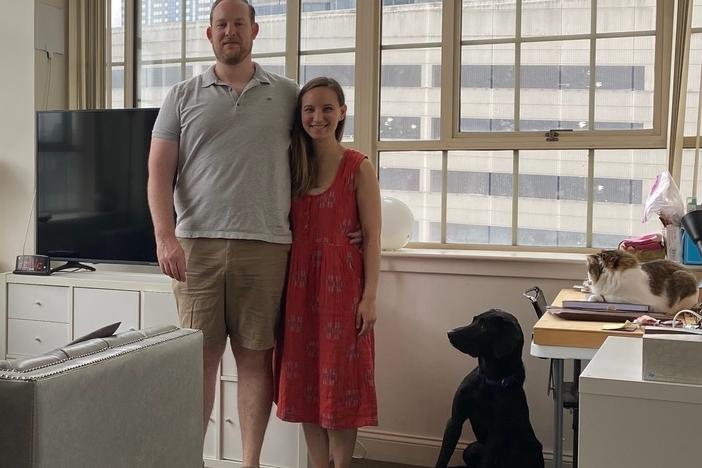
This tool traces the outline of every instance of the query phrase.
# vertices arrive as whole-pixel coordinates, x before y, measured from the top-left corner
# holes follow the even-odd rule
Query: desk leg
[[[573,409],[573,458],[572,467],[577,468],[578,464],[579,422],[579,377],[581,373],[581,361],[577,359],[573,361],[573,378],[576,396],[578,399],[578,405]]]
[[[553,367],[554,393],[554,427],[555,435],[553,456],[554,456],[553,468],[562,468],[563,448],[563,393],[564,369],[564,364],[563,359],[552,359]]]

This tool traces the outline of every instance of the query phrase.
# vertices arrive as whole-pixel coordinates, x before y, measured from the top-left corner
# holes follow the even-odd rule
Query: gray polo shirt
[[[153,137],[179,141],[179,151],[177,179],[174,192],[174,202],[176,213],[176,236],[189,238],[202,237],[210,238],[253,239],[276,243],[290,243],[289,213],[291,192],[288,149],[298,86],[294,81],[265,71],[260,65],[255,64],[255,74],[240,95],[215,76],[214,65],[200,75],[174,85],[167,94],[154,125]]]

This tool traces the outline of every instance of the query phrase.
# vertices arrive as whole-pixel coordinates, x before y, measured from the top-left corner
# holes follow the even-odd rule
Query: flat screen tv
[[[157,262],[153,229],[147,202],[147,165],[151,134],[158,108],[73,111],[37,111],[37,134],[36,253],[49,256],[53,260],[64,260],[75,266],[76,262],[97,263],[140,263],[153,264]]]

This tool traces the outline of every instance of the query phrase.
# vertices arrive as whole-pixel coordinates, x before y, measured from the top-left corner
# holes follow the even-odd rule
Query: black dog
[[[452,413],[445,430],[441,449],[435,468],[446,468],[458,442],[464,421],[469,418],[477,440],[463,451],[463,459],[467,467],[496,468],[544,468],[544,463],[541,443],[537,440],[530,422],[527,402],[523,387],[525,372],[521,357],[524,340],[522,331],[516,318],[507,312],[497,309],[492,309],[475,316],[470,325],[454,329],[448,332],[449,341],[457,350],[479,359],[479,366],[467,375],[458,387],[453,400]]]

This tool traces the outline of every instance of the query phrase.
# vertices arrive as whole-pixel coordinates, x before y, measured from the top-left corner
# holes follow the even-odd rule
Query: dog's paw
[[[590,302],[605,302],[604,297],[601,295],[590,295],[587,300]]]

